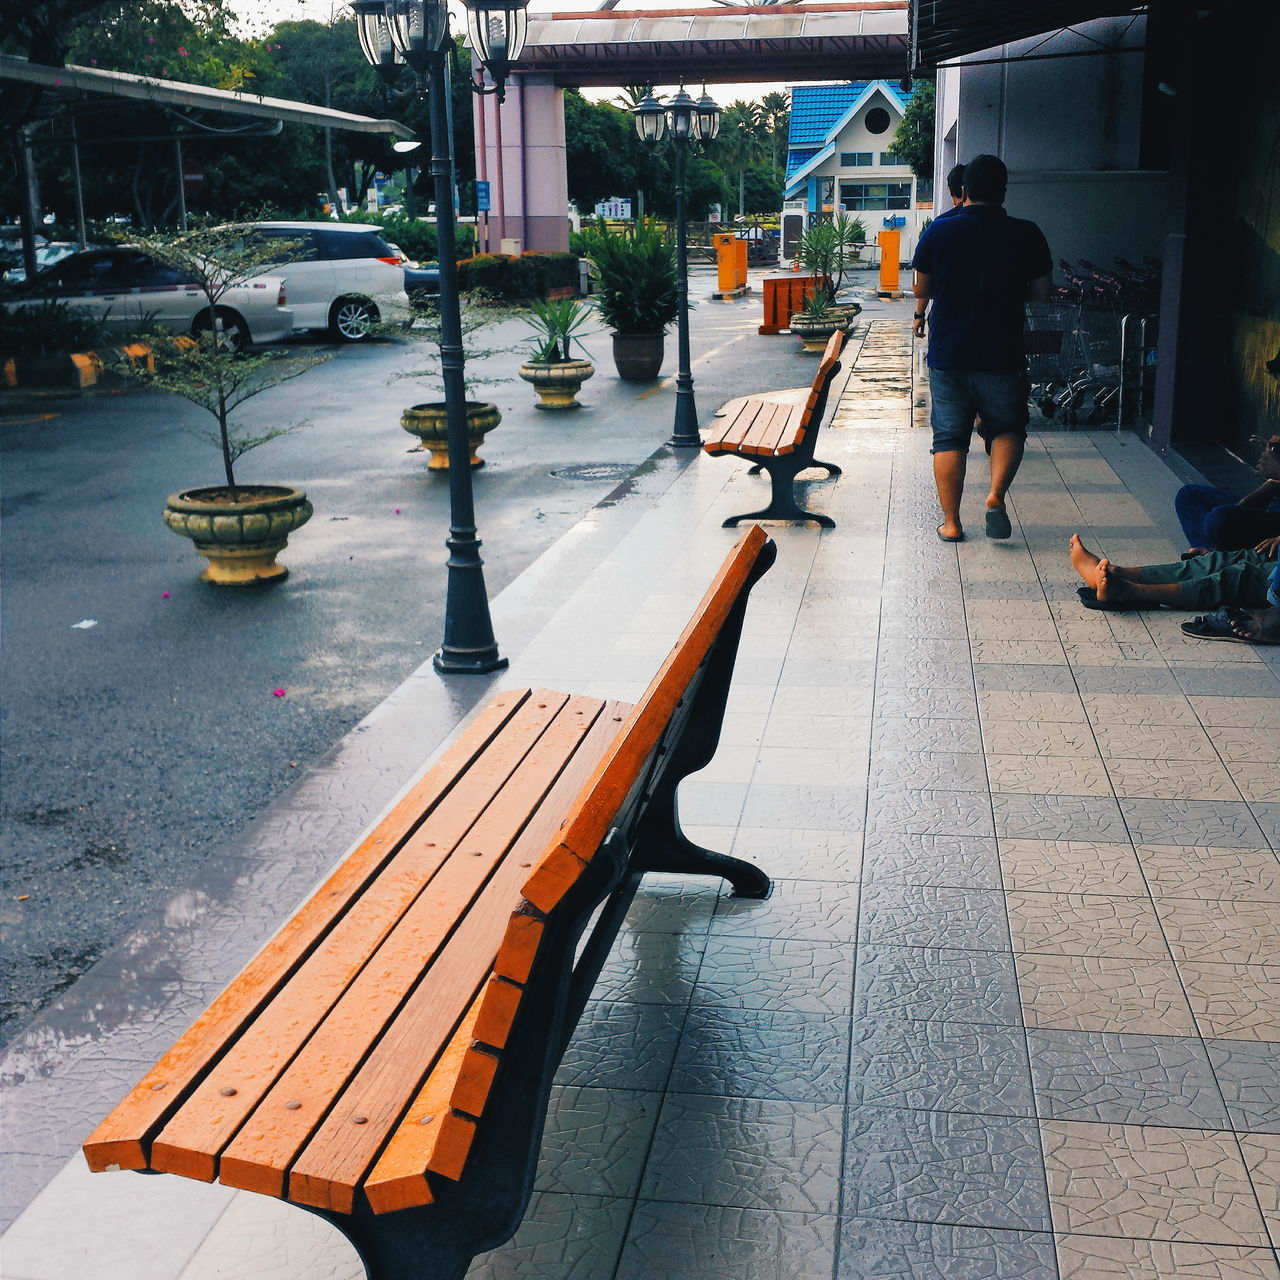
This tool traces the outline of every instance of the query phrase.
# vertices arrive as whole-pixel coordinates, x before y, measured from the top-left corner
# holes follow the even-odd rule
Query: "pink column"
[[[549,76],[517,74],[508,81],[506,102],[500,106],[494,97],[481,97],[475,119],[478,174],[489,177],[493,207],[490,217],[492,246],[495,251],[501,238],[519,238],[523,250],[564,251],[568,246],[568,199],[563,104],[563,90],[556,87]]]

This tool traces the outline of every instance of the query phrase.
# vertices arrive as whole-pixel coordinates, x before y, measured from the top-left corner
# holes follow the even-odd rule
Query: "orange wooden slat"
[[[387,1031],[426,967],[438,964],[459,919],[485,911],[486,886],[606,706],[597,699],[570,698],[526,754],[523,743],[514,747],[519,767],[500,790],[477,807],[478,819],[373,955],[366,949],[361,956],[364,966],[270,1088],[223,1152],[218,1176],[224,1184],[282,1196],[288,1167],[368,1054]],[[433,1039],[424,1036],[417,1044],[418,1070],[404,1087],[407,1099],[456,1024],[460,1012],[457,1000],[434,1009]],[[511,908],[491,905],[504,927]],[[485,971],[492,965],[492,951],[482,960]],[[275,1016],[274,1004],[261,1021]],[[462,995],[469,1002],[475,987]],[[397,1065],[403,1075],[406,1060]]]
[[[84,1154],[91,1170],[146,1168],[150,1140],[223,1049],[257,1013],[399,845],[413,831],[530,696],[529,690],[514,690],[497,695],[435,763],[426,770],[369,834],[363,838],[304,906],[282,928],[83,1143]]]
[[[713,422],[704,435],[704,450],[710,453],[731,452],[737,448],[737,444],[748,431],[766,403],[752,398],[742,402],[734,412],[718,423]]]
[[[756,417],[749,430],[739,443],[737,451],[741,454],[756,454],[764,451],[761,446],[761,441],[771,434],[779,417],[785,418],[790,411],[790,406],[776,402],[768,404]]]
[[[484,810],[563,709],[567,695],[538,691],[525,700],[503,729],[474,760],[466,774],[437,804],[429,822],[422,823],[387,863],[361,897],[308,956],[251,1026],[243,1031],[154,1140],[150,1167],[210,1181],[215,1174],[218,1155],[355,979],[379,945],[392,932]],[[299,1121],[302,1106],[288,1109],[288,1118]],[[307,1094],[287,1100],[303,1102]]]
[[[786,413],[777,417],[768,436],[762,442],[761,454],[782,454],[794,448],[801,429],[801,414],[798,406],[791,406]]]
[[[563,891],[559,881],[566,852],[584,863],[594,855],[634,782],[639,776],[748,579],[752,569],[769,540],[758,526],[753,526],[739,538],[671,652],[624,724],[623,730],[593,774],[546,854],[525,885],[525,897],[545,912],[558,901]]]
[[[287,1198],[298,1203],[350,1212],[358,1186],[378,1156],[385,1139],[423,1083],[433,1055],[447,1037],[439,1031],[442,1010],[455,1009],[487,981],[493,958],[500,950],[514,914],[524,914],[520,889],[538,853],[545,848],[583,785],[618,734],[631,707],[610,702],[486,888],[483,897],[461,921],[444,952],[437,959],[290,1170]],[[414,1133],[400,1125],[395,1139],[402,1158],[413,1148]],[[420,1151],[423,1167],[448,1173]],[[458,1126],[449,1138],[460,1143],[467,1130]],[[366,1117],[366,1125],[352,1125],[354,1116]],[[407,1063],[421,1064],[416,1074],[405,1067]]]

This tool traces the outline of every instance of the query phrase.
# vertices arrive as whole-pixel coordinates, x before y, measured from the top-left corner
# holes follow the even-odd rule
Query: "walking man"
[[[1045,237],[1033,222],[1010,217],[1003,207],[1009,175],[1003,161],[992,155],[979,155],[963,167],[964,202],[952,216],[936,219],[919,241],[914,258],[915,337],[924,338],[928,320],[934,475],[943,517],[937,536],[951,543],[965,539],[959,513],[974,420],[990,459],[990,484],[986,504],[986,532],[990,538],[1008,538],[1012,532],[1004,501],[1023,457],[1029,417],[1027,367],[1023,349],[1024,301],[1048,299],[1052,284],[1052,261]]]

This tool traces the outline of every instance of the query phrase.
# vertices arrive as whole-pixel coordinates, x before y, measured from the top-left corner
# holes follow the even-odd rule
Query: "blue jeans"
[[[1190,547],[1226,551],[1253,548],[1265,539],[1280,535],[1280,512],[1265,508],[1238,507],[1239,495],[1212,486],[1188,484],[1182,487],[1174,497],[1174,508]]]
[[[987,372],[930,368],[932,452],[968,452],[976,416],[981,416],[976,428],[989,454],[992,440],[1001,435],[1013,434],[1025,440],[1029,416],[1029,382],[1025,371]]]

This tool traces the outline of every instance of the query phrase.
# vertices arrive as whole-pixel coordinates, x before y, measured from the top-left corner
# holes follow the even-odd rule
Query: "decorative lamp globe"
[[[662,138],[666,127],[666,118],[663,105],[650,90],[633,109],[636,129],[639,136],[645,143],[655,143]]]
[[[673,138],[680,141],[686,140],[690,137],[697,108],[697,104],[682,86],[677,93],[666,105],[666,114],[668,127]]]
[[[714,139],[718,133],[721,111],[717,103],[709,95],[704,88],[703,96],[696,102],[693,129],[694,135],[699,141],[708,142]]]

